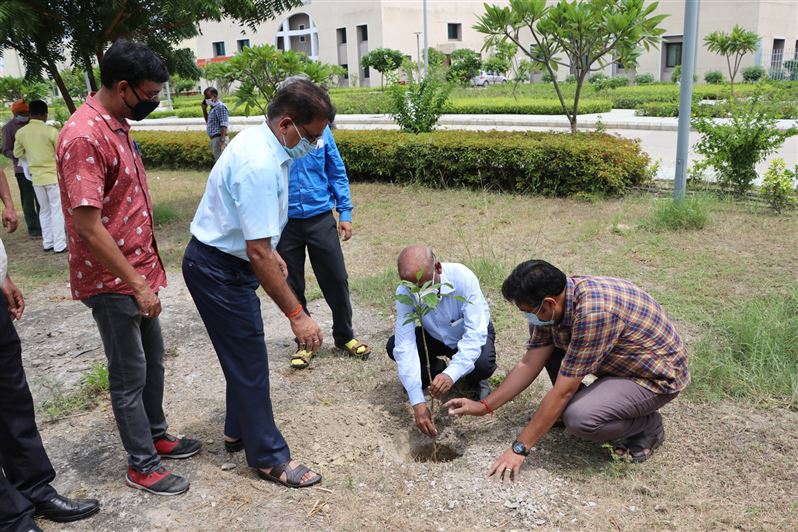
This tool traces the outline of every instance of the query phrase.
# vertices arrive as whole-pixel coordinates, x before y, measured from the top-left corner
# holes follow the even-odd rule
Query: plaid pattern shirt
[[[220,134],[222,127],[229,127],[229,114],[226,105],[219,100],[216,105],[212,106],[208,113],[207,126],[207,135],[211,138]]]
[[[604,277],[586,277],[567,278],[565,310],[562,320],[553,326],[530,327],[529,349],[551,345],[567,351],[558,374],[568,378],[581,378],[593,373],[596,377],[609,376],[627,378],[658,394],[674,394],[685,388],[690,382],[686,348],[661,306],[642,290],[626,280]]]

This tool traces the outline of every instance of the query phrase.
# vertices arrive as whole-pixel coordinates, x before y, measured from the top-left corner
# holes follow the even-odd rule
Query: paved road
[[[657,177],[661,179],[673,179],[675,171],[675,161],[678,118],[636,117],[633,110],[618,109],[608,113],[585,115],[579,117],[580,130],[593,130],[600,122],[608,133],[615,134],[626,138],[639,139],[642,147],[654,161],[659,161],[659,172]],[[566,131],[570,128],[565,116],[522,115],[443,115],[439,122],[439,129],[487,131],[491,130],[508,131]],[[339,115],[336,122],[339,129],[399,129],[388,115]],[[158,130],[205,130],[205,124],[201,118],[172,118],[146,120],[132,124],[135,129]],[[783,158],[790,167],[798,164],[798,136],[790,138],[779,150],[756,167],[761,175],[773,158]],[[263,117],[231,117],[231,131],[237,131],[262,123]],[[786,129],[796,122],[789,120],[779,120],[778,128]],[[697,132],[690,132],[690,147],[701,138]],[[696,160],[694,152],[690,149],[689,162]]]

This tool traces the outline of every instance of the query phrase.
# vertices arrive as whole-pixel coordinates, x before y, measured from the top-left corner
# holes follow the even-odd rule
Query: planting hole
[[[461,452],[447,445],[441,444],[437,444],[437,449],[431,442],[411,447],[411,456],[415,462],[449,462],[463,455]]]

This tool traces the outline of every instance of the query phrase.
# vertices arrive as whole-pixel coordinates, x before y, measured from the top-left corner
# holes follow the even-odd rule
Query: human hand
[[[9,311],[13,320],[19,320],[24,312],[25,304],[23,296],[21,292],[12,281],[8,275],[0,288],[7,301]]]
[[[348,241],[352,236],[353,231],[351,222],[341,221],[338,225],[339,238],[344,241]]]
[[[443,406],[449,409],[449,414],[454,415],[463,416],[461,415],[481,416],[487,413],[485,405],[480,402],[475,401],[465,398],[453,398],[444,404]]]
[[[513,482],[519,478],[521,465],[524,463],[525,457],[516,453],[511,449],[507,449],[492,466],[485,477],[497,475],[497,479],[503,483],[508,478]]]
[[[437,437],[437,431],[430,411],[426,404],[427,403],[420,403],[413,406],[416,425],[421,432],[432,438]]]
[[[2,213],[2,224],[8,233],[13,233],[17,229],[18,225],[18,216],[13,206],[4,209]]]
[[[140,313],[144,318],[154,319],[162,312],[161,303],[159,297],[146,284],[140,289],[135,291],[134,296],[139,307]]]
[[[288,270],[287,265],[280,255],[277,251],[272,251],[280,271],[284,279],[287,279],[288,275]]]
[[[323,342],[322,334],[318,324],[303,311],[296,316],[290,319],[291,328],[298,341],[299,347],[306,350],[315,352],[320,348]]]
[[[435,398],[440,398],[450,390],[454,383],[451,377],[444,373],[439,373],[433,380],[429,387],[430,394]]]

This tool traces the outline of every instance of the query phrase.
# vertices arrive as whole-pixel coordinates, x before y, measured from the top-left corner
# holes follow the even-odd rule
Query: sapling
[[[434,277],[428,281],[422,283],[423,271],[419,270],[416,274],[416,283],[404,280],[399,284],[407,289],[407,293],[400,293],[395,295],[395,300],[413,309],[402,316],[397,316],[397,320],[404,318],[403,326],[415,322],[420,326],[427,370],[428,382],[432,384],[432,377],[429,352],[426,340],[426,335],[423,325],[423,318],[437,308],[443,297],[451,297],[459,301],[471,303],[461,296],[455,295],[451,292],[447,293],[441,293],[442,286],[453,290],[453,284],[446,282],[433,283]],[[435,421],[435,397],[430,397],[430,409],[433,425]],[[433,461],[437,461],[437,444],[433,438]]]

